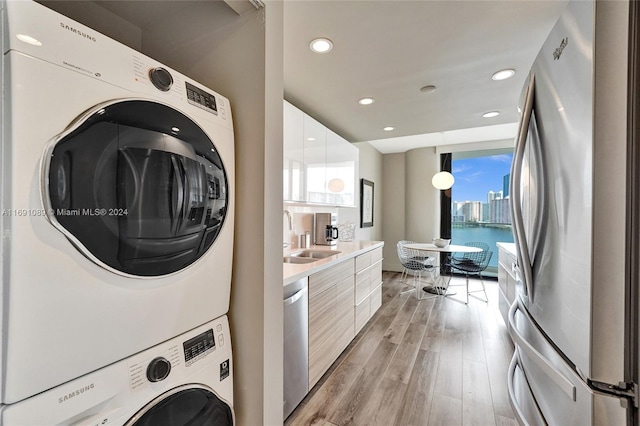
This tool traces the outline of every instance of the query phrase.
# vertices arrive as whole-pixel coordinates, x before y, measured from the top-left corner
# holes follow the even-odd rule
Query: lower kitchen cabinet
[[[505,323],[508,324],[508,312],[511,305],[515,299],[516,294],[515,287],[515,278],[516,258],[515,245],[511,243],[497,243],[499,249],[498,270],[499,298],[499,309]]]
[[[354,282],[353,273],[347,277],[337,284],[337,296],[336,335],[337,357],[347,347],[355,335],[354,320],[355,311],[354,300]]]
[[[349,259],[329,269],[309,276],[309,390],[313,387],[353,338],[353,329],[354,307],[353,303],[354,283],[354,264],[353,259]]]
[[[382,248],[378,248],[342,262],[323,271],[310,275],[308,283],[309,293],[309,390],[315,385],[367,322],[380,307],[382,303]]]
[[[355,284],[355,333],[358,333],[381,306],[382,298],[382,248],[378,248],[356,257],[355,266],[356,271]]]

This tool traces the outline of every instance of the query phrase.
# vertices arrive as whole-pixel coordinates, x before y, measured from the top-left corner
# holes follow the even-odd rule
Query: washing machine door
[[[87,257],[110,271],[127,276],[154,277],[176,273],[198,260],[214,243],[224,223],[228,200],[227,175],[221,158],[213,141],[198,124],[182,113],[164,104],[147,100],[124,100],[102,104],[85,113],[48,144],[43,160],[43,197],[50,222],[58,229]]]
[[[128,421],[125,426],[228,426],[234,425],[233,412],[229,405],[218,397],[212,389],[204,385],[192,384],[177,387],[153,400]]]

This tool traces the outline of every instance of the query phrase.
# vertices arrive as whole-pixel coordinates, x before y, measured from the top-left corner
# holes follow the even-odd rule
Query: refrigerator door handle
[[[564,376],[561,372],[556,369],[546,357],[534,348],[518,330],[515,320],[516,311],[520,310],[523,315],[530,321],[531,321],[526,312],[520,305],[520,300],[517,296],[509,311],[508,318],[508,325],[509,333],[518,349],[523,351],[544,373],[554,381],[556,385],[574,401],[576,401],[576,388],[571,381]]]
[[[522,165],[525,153],[528,131],[532,115],[533,108],[534,88],[534,75],[531,71],[529,78],[529,83],[526,90],[524,105],[516,143],[516,148],[512,164],[511,173],[510,191],[512,198],[511,206],[512,214],[514,240],[517,248],[518,265],[522,273],[522,281],[529,301],[533,301],[533,284],[531,263],[524,225],[524,221],[522,213],[522,208],[520,204],[521,196],[521,179]]]
[[[531,423],[527,417],[521,403],[516,396],[515,384],[514,384],[516,372],[516,368],[520,364],[517,351],[515,351],[509,366],[508,373],[508,390],[509,396],[514,413],[517,416],[518,424],[529,426]],[[531,413],[536,418],[530,420],[535,420],[535,424],[545,425],[547,424],[537,404],[534,402],[527,405],[527,407]]]

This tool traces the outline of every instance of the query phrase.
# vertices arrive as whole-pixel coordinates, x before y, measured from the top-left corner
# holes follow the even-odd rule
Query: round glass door
[[[214,243],[224,223],[228,201],[228,184],[224,165],[214,143],[196,123],[183,114],[163,104],[144,100],[126,100],[103,105],[92,110],[66,131],[48,151],[45,158],[45,201],[50,221],[86,256],[107,269],[125,275],[148,277],[167,275],[184,269],[202,256]]]
[[[213,391],[203,386],[190,387],[186,385],[173,390],[151,402],[132,418],[125,426],[230,426],[234,425],[232,411],[229,405],[216,396]]]

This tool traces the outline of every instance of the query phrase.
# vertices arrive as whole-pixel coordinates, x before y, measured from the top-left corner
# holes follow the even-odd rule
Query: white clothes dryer
[[[229,306],[234,226],[234,139],[231,112],[228,99],[158,62],[30,0],[0,2],[3,9],[3,54],[2,140],[0,147],[0,226],[2,234],[0,252],[2,344],[1,403],[14,403],[122,359],[227,313]]]
[[[85,425],[169,426],[206,425],[226,426],[234,424],[232,351],[227,318],[224,316],[191,331],[133,356],[20,402],[0,408],[0,424],[7,426]]]

